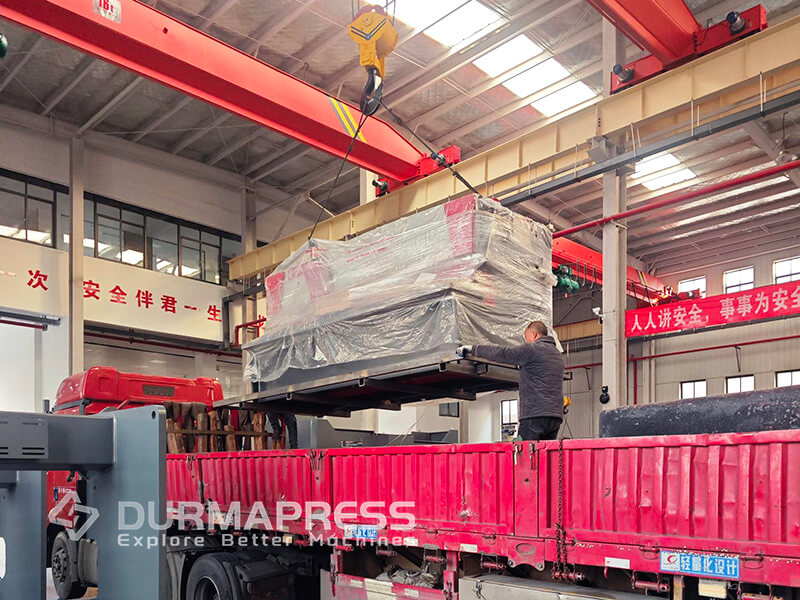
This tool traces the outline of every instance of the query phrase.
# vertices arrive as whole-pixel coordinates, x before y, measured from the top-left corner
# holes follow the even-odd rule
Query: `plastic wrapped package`
[[[347,241],[311,240],[290,256],[266,279],[267,317],[262,336],[246,345],[245,375],[259,384],[262,391],[295,389],[356,377],[453,359],[457,345],[482,343],[521,344],[525,324],[538,319],[551,326],[552,306],[551,234],[547,228],[490,200],[469,196],[398,219]]]

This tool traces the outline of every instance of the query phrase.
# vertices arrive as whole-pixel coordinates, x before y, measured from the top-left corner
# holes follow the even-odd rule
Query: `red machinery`
[[[683,0],[586,0],[639,47],[649,52],[649,56],[624,65],[616,65],[611,75],[611,92],[616,92],[636,84],[693,59],[713,51],[767,27],[765,7],[758,5],[741,13],[733,12],[728,14],[726,21],[705,28],[698,23],[691,10]]]

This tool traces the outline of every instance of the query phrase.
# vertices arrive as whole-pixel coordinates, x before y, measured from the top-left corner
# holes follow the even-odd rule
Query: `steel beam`
[[[60,83],[49,97],[45,100],[44,105],[40,113],[42,115],[47,115],[90,73],[96,62],[93,57],[85,57],[73,71],[68,82]]]
[[[457,169],[489,196],[504,197],[509,189],[524,190],[506,198],[513,204],[548,194],[626,164],[742,124],[766,114],[783,110],[800,102],[800,46],[794,42],[800,38],[800,17],[780,24],[685,65],[556,120],[545,120],[514,140],[462,162]],[[448,173],[440,172],[321,223],[314,234],[321,238],[338,239],[361,232],[409,213],[466,193],[466,189]],[[232,261],[231,268],[234,278],[246,277],[270,269],[307,241],[311,229],[306,229]],[[592,162],[587,153],[589,139],[597,135],[619,137],[632,130],[646,145],[612,160],[585,168],[574,168]],[[764,92],[772,99],[763,101]]]
[[[104,120],[113,110],[141,85],[145,81],[140,77],[136,77],[118,93],[80,127],[78,131],[79,135],[94,127]]]
[[[36,51],[40,48],[44,41],[44,38],[37,38],[34,42],[21,58],[8,73],[4,79],[0,83],[0,93],[12,82],[25,66],[33,57]]]
[[[362,116],[357,108],[337,100],[326,93],[145,5],[131,0],[123,0],[117,5],[123,14],[102,16],[83,0],[1,0],[0,10],[5,18],[165,85],[343,159],[353,136],[353,122],[358,123]],[[388,124],[375,118],[368,118],[349,156],[351,162],[397,181],[407,181],[419,175],[419,164],[426,157]]]
[[[782,150],[766,129],[762,121],[754,121],[749,123],[744,124],[743,128],[751,138],[764,152],[768,156],[774,161],[777,161]],[[800,173],[794,172],[787,174],[796,187],[800,188]]]

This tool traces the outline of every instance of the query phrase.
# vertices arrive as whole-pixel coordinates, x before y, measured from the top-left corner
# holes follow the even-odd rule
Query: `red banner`
[[[795,282],[773,285],[740,292],[626,311],[626,337],[633,337],[664,333],[673,331],[723,325],[733,323],[761,319],[767,319],[800,313],[800,282]]]

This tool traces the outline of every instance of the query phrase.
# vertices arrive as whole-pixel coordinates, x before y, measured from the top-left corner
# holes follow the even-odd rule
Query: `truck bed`
[[[178,501],[217,502],[224,514],[236,501],[245,515],[258,500],[270,506],[279,497],[298,502],[323,501],[334,507],[342,502],[413,501],[416,525],[413,530],[401,528],[399,520],[391,518],[378,535],[399,546],[428,547],[505,557],[511,565],[528,564],[540,569],[556,558],[555,529],[560,495],[567,540],[567,562],[574,565],[609,566],[635,571],[691,574],[692,557],[721,571],[706,576],[777,585],[800,586],[800,431],[571,440],[552,442],[248,452],[168,456],[168,500],[172,509]],[[298,541],[311,535],[349,539],[353,531],[311,520],[308,526],[304,515],[283,529]],[[371,521],[360,518],[345,523],[368,525]]]

